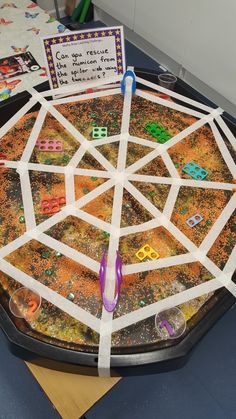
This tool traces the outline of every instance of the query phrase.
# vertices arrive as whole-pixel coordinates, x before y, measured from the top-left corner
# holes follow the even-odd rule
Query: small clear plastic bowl
[[[25,287],[21,287],[13,293],[10,299],[9,303],[9,307],[11,312],[15,317],[19,318],[23,318],[27,320],[34,318],[38,315],[41,304],[41,296],[37,292]]]
[[[159,74],[158,77],[159,85],[170,90],[173,90],[177,81],[177,77],[172,74],[168,73],[161,73],[163,74]]]
[[[183,335],[186,329],[186,320],[184,314],[178,307],[174,307],[163,311],[156,314],[155,319],[155,325],[158,336],[161,340],[176,339]]]

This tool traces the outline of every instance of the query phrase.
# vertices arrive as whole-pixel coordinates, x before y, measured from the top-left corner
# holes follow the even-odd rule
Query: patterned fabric
[[[66,28],[38,6],[34,3],[28,0],[16,0],[13,2],[7,2],[4,0],[0,0],[0,59],[24,52],[29,51],[42,68],[37,71],[7,79],[3,81],[0,80],[0,101],[4,100],[31,87],[41,83],[47,80],[46,70],[44,62],[40,37],[47,35],[68,32]]]

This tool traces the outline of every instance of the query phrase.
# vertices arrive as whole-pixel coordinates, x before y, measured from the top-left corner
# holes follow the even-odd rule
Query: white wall
[[[178,62],[191,73],[226,97],[229,100],[236,104],[236,56],[235,51],[236,29],[235,21],[236,15],[236,4],[235,0],[229,0],[225,2],[221,0],[181,0],[177,1],[169,0],[136,0],[134,31],[142,36]]]
[[[189,26],[189,16],[191,13],[191,9],[193,0],[144,0],[146,1],[136,0],[136,5],[134,27],[134,31],[146,39],[161,50],[180,63],[183,61],[184,47],[186,36]]]
[[[133,28],[134,24],[134,20],[135,4],[136,0],[96,0],[92,2],[97,6],[102,9],[107,13],[114,17],[129,28]]]
[[[201,86],[204,90],[206,85],[215,91],[209,97],[214,101],[216,91],[222,98],[218,104],[226,109],[222,104],[227,103],[229,112],[230,103],[236,105],[236,55],[235,51],[236,29],[235,19],[236,15],[236,0],[229,0],[225,3],[221,0],[93,0],[94,4],[129,28],[160,51],[161,57],[167,56],[166,64],[162,59],[162,64],[168,66],[170,57],[175,63],[181,67],[181,74],[185,74],[189,83],[196,87]],[[170,66],[170,70],[174,71]]]

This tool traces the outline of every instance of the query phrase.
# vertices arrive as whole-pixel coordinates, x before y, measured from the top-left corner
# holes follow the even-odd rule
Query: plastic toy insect
[[[4,19],[5,18],[0,18],[0,24],[5,26],[9,24],[13,23],[13,21]]]
[[[34,19],[35,18],[40,14],[38,13],[33,13],[25,12],[25,17],[28,18]]]
[[[29,45],[24,46],[26,47],[19,47],[11,46],[11,48],[12,48],[14,52],[19,53],[25,53],[27,50],[29,46]]]

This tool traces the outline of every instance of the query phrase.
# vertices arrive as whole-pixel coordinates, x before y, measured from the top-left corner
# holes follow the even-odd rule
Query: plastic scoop
[[[116,294],[113,300],[111,301],[108,300],[105,295],[106,270],[107,263],[106,258],[106,253],[104,253],[100,264],[100,269],[99,273],[100,279],[100,287],[104,308],[109,312],[113,312],[118,302],[119,297],[120,293],[120,288],[122,280],[122,262],[118,252],[117,250],[116,265],[116,287],[117,289]]]

